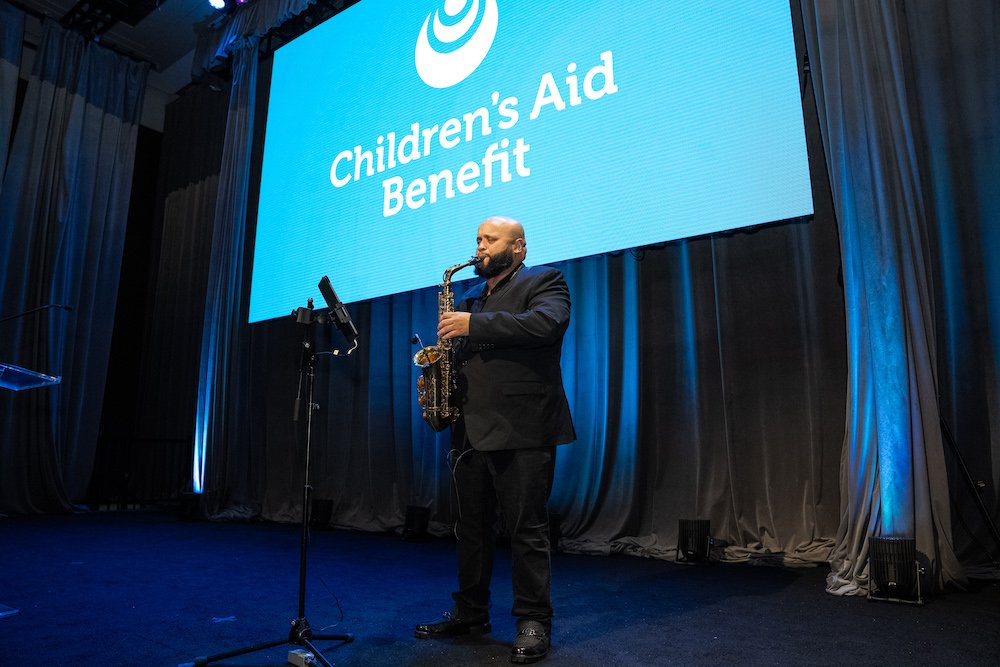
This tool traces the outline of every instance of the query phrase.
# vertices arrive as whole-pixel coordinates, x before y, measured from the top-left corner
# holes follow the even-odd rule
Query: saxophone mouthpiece
[[[482,257],[478,256],[474,256],[468,261],[473,265],[477,265],[482,261]]]

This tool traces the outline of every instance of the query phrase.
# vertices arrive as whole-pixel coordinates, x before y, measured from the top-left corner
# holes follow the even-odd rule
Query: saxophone
[[[458,417],[459,411],[455,399],[457,378],[452,368],[453,360],[452,340],[438,338],[436,345],[422,347],[413,357],[414,364],[422,369],[417,381],[418,404],[423,408],[423,419],[437,432],[443,431]],[[451,277],[459,270],[479,263],[481,258],[473,257],[466,262],[450,267],[445,270],[438,298],[438,316],[454,310],[454,295],[451,289]],[[419,342],[419,336],[414,339]]]

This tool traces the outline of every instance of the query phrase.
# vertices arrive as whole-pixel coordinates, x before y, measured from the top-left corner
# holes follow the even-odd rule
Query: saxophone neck
[[[474,256],[465,262],[448,268],[444,271],[443,284],[445,285],[449,284],[453,275],[457,272],[471,265],[476,265],[481,261],[480,257]]]

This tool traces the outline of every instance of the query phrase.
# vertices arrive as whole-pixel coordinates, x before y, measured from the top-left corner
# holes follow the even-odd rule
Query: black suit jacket
[[[454,443],[460,448],[466,435],[473,448],[486,451],[557,445],[573,441],[576,437],[563,385],[560,361],[563,338],[570,319],[570,294],[562,274],[552,267],[521,267],[486,299],[484,281],[467,291],[456,305],[456,310],[471,312],[469,335],[458,347],[455,357],[461,415],[453,430]]]

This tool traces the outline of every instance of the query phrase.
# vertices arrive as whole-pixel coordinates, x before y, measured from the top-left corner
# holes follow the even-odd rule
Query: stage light
[[[208,0],[210,5],[216,10],[223,11],[230,9],[236,6],[241,6],[249,3],[250,0]]]
[[[679,562],[707,562],[709,558],[711,542],[710,531],[710,521],[701,519],[680,519],[678,526],[678,540],[675,560]]]
[[[869,599],[918,604],[923,604],[920,581],[923,570],[917,561],[915,543],[915,539],[906,537],[872,537],[870,539],[869,562]]]

